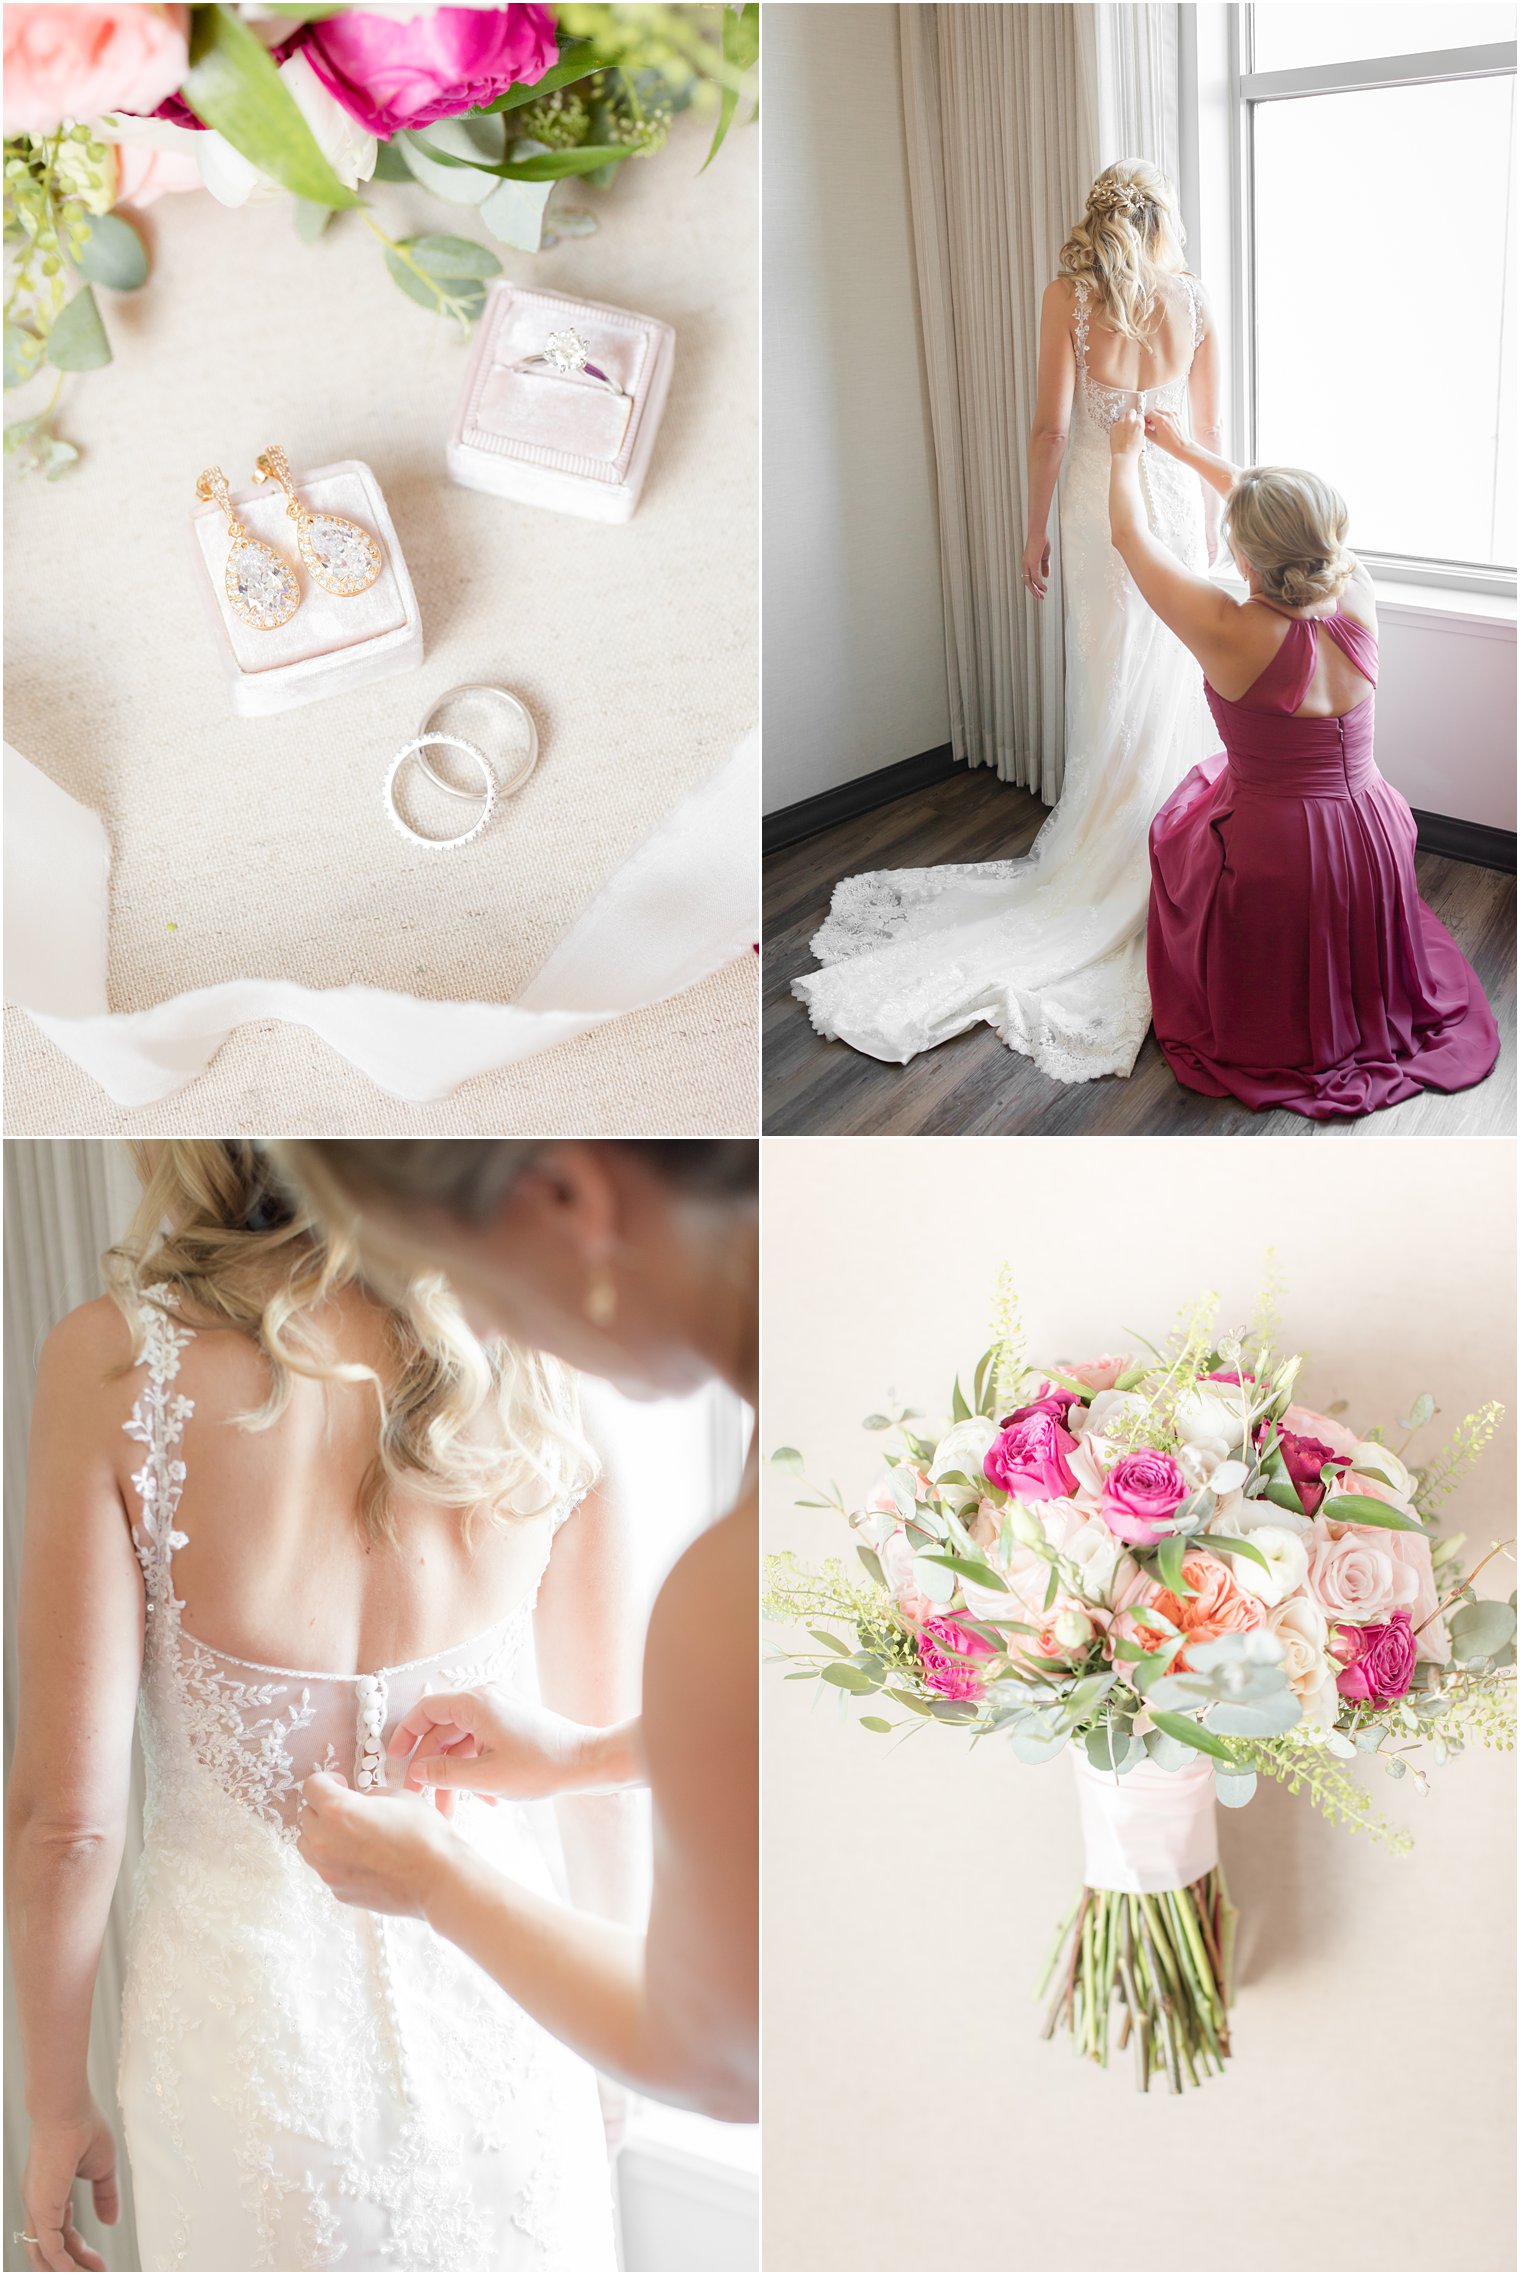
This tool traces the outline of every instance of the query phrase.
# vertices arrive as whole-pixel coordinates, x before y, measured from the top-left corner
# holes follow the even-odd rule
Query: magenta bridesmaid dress
[[[1148,966],[1156,1036],[1180,1083],[1207,1096],[1233,1096],[1254,1109],[1281,1107],[1316,1120],[1365,1114],[1429,1089],[1451,1093],[1483,1081],[1499,1055],[1496,1025],[1477,978],[1454,941],[1418,896],[1414,864],[1416,833],[1408,803],[1381,777],[1373,758],[1373,693],[1340,718],[1295,717],[1313,677],[1321,628],[1375,688],[1378,642],[1364,626],[1340,611],[1321,619],[1289,618],[1285,642],[1251,688],[1236,702],[1205,688],[1225,749],[1190,771],[1152,823]]]

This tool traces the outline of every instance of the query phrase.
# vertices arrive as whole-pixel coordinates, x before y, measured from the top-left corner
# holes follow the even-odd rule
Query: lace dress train
[[[351,1678],[247,1664],[211,1649],[186,1632],[171,1578],[190,1403],[174,1386],[189,1331],[172,1316],[172,1291],[155,1289],[144,1309],[146,1381],[127,1427],[144,1445],[135,1536],[149,1610],[139,1715],[147,1775],[144,1844],[130,1915],[119,2087],[144,2269],[589,2270],[615,2266],[607,2159],[594,2072],[545,2033],[467,1958],[419,1922],[342,1906],[298,1855],[294,1827],[301,1780],[318,1768],[338,1769],[362,1787],[384,1781],[384,1734],[426,1689],[528,1679],[531,1605],[449,1653]],[[553,1894],[552,1868],[532,1810],[461,1798],[455,1827],[521,1882]]]
[[[1197,662],[1145,604],[1108,537],[1109,428],[1121,412],[1138,404],[1186,417],[1186,374],[1148,392],[1110,388],[1092,379],[1087,366],[1089,287],[1079,279],[1074,333],[1078,375],[1069,450],[1059,493],[1066,627],[1066,769],[1060,801],[1026,857],[970,864],[866,873],[843,880],[834,890],[829,917],[810,945],[822,968],[793,982],[818,1032],[884,1061],[903,1062],[982,1021],[1054,1079],[1070,1083],[1131,1070],[1150,1022],[1145,956],[1149,826],[1163,801],[1212,744]],[[1196,475],[1147,445],[1141,478],[1152,530],[1185,565],[1201,573],[1205,566],[1202,495]],[[1197,287],[1184,278],[1192,307],[1194,350],[1201,336]]]

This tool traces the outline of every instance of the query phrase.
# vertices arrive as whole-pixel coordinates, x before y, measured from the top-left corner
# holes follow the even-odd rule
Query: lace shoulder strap
[[[1077,275],[1073,280],[1076,298],[1074,341],[1077,366],[1080,373],[1085,376],[1087,369],[1088,329],[1090,312],[1089,299],[1090,288],[1087,279]]]
[[[1197,279],[1187,272],[1183,272],[1183,280],[1188,296],[1191,318],[1192,344],[1195,354],[1203,339],[1202,301],[1200,287]]]
[[[157,1284],[143,1291],[138,1308],[144,1347],[140,1363],[147,1377],[123,1429],[146,1448],[144,1461],[131,1480],[141,1507],[131,1529],[151,1602],[170,1592],[170,1568],[173,1552],[186,1543],[187,1536],[174,1528],[185,1475],[185,1463],[175,1454],[194,1403],[174,1389],[183,1348],[193,1339],[193,1331],[175,1318],[179,1292],[167,1284]]]

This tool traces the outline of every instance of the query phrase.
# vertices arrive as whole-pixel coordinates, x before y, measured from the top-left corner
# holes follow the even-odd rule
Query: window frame
[[[1254,0],[1227,10],[1230,165],[1230,235],[1234,289],[1231,296],[1232,425],[1244,463],[1256,462],[1258,421],[1255,300],[1255,116],[1258,105],[1274,101],[1516,74],[1517,42],[1504,42],[1259,72],[1254,69]],[[1376,579],[1514,598],[1517,586],[1516,567],[1446,560],[1389,552],[1364,552],[1359,555]]]

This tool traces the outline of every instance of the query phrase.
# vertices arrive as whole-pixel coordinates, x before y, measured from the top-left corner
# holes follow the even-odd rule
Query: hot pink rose
[[[1132,1546],[1149,1547],[1164,1537],[1167,1521],[1191,1491],[1177,1463],[1171,1456],[1146,1449],[1123,1456],[1109,1472],[1104,1482],[1098,1513],[1110,1532]]]
[[[1076,1484],[1067,1460],[1077,1441],[1043,1400],[1007,1420],[985,1456],[983,1470],[988,1479],[1022,1501],[1038,1501],[1070,1494]]]
[[[1357,1434],[1335,1419],[1298,1404],[1291,1404],[1282,1416],[1282,1427],[1302,1438],[1319,1440],[1330,1447],[1334,1455],[1344,1459],[1351,1456],[1358,1442]]]
[[[1336,1656],[1347,1661],[1337,1680],[1337,1689],[1347,1700],[1385,1703],[1402,1696],[1409,1688],[1418,1654],[1409,1613],[1402,1609],[1394,1612],[1387,1623],[1358,1627],[1342,1625],[1338,1629],[1334,1649]]]
[[[1005,1428],[1015,1422],[1022,1421],[1037,1413],[1049,1413],[1064,1425],[1073,1407],[1081,1403],[1075,1394],[1064,1389],[1058,1389],[1046,1380],[1037,1396],[1003,1418],[999,1426]]]
[[[88,121],[112,110],[149,111],[181,84],[188,68],[187,7],[138,4],[106,6],[82,5],[5,5],[3,12],[4,71],[3,134],[47,135],[66,120]]]
[[[977,1699],[984,1693],[985,1683],[975,1663],[991,1658],[994,1649],[984,1638],[960,1626],[953,1618],[941,1615],[924,1621],[918,1632],[920,1674],[926,1686],[943,1697],[955,1700]]]
[[[1344,1458],[1337,1456],[1330,1445],[1316,1438],[1301,1436],[1290,1430],[1279,1428],[1279,1446],[1291,1481],[1298,1493],[1306,1515],[1313,1517],[1325,1497],[1326,1488],[1321,1480],[1321,1472],[1328,1463],[1342,1471],[1347,1467]]]
[[[346,7],[312,26],[305,51],[315,71],[340,104],[367,130],[382,138],[486,105],[515,85],[536,83],[558,60],[553,16],[548,6],[511,5],[504,8],[440,7],[429,16],[404,20]]]
[[[1152,1605],[1189,1638],[1189,1645],[1212,1641],[1224,1633],[1248,1632],[1266,1625],[1266,1607],[1257,1599],[1241,1590],[1223,1561],[1200,1550],[1189,1550],[1183,1558],[1183,1576],[1194,1595],[1183,1600],[1165,1589],[1157,1592]],[[1177,1660],[1178,1668],[1189,1664],[1186,1647]]]
[[[1061,1362],[1061,1372],[1098,1393],[1116,1387],[1119,1377],[1135,1363],[1131,1354],[1115,1356],[1106,1354],[1094,1360],[1081,1362]]]
[[[1434,1577],[1430,1541],[1423,1532],[1336,1525],[1339,1539],[1352,1538],[1376,1544],[1407,1577],[1395,1582],[1395,1600],[1408,1610],[1417,1635],[1419,1655],[1443,1661],[1449,1656],[1450,1644],[1444,1617],[1437,1616],[1439,1596]],[[1409,1515],[1409,1503],[1381,1478],[1359,1473],[1344,1480],[1347,1492],[1373,1499]],[[1412,1591],[1406,1578],[1412,1575]]]

